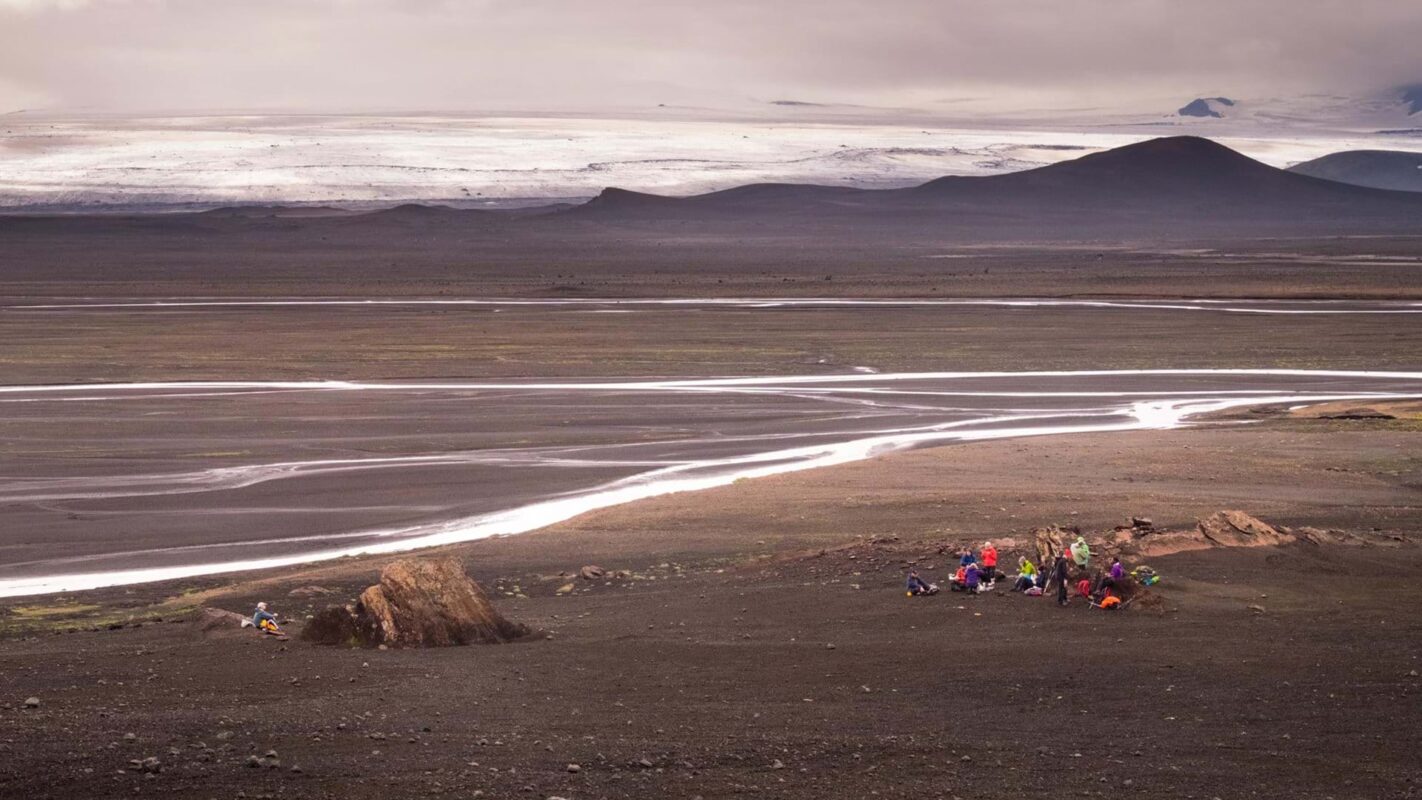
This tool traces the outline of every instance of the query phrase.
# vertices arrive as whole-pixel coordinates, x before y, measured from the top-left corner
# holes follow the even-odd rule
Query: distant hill
[[[908,189],[875,190],[794,184],[755,184],[681,199],[612,189],[564,214],[584,219],[628,223],[675,220],[683,223],[724,224],[733,222],[752,230],[791,226],[838,226],[857,231],[925,227],[937,234],[952,232],[1001,238],[1005,235],[1048,235],[1054,238],[1168,233],[1176,237],[1199,233],[1337,230],[1422,230],[1422,197],[1343,184],[1271,167],[1209,140],[1197,137],[1172,137],[1151,140],[1031,170],[994,176],[945,177]]]
[[[1352,235],[1422,234],[1422,193],[1368,188],[1269,166],[1205,138],[1182,136],[1154,139],[1026,171],[987,176],[943,177],[909,188],[875,189],[784,183],[752,184],[704,194],[674,197],[610,188],[586,203],[507,212],[411,204],[365,214],[270,207],[201,213],[0,217],[0,235],[121,237],[133,241],[213,237],[240,251],[281,246],[338,260],[342,253],[407,248],[471,259],[492,250],[505,253],[580,251],[635,241],[722,247],[768,242],[804,254],[848,247],[867,252],[929,243],[1158,241]]]
[[[1417,85],[1407,86],[1402,89],[1402,101],[1406,106],[1409,115],[1414,115],[1422,113],[1422,83]]]
[[[1361,150],[1335,153],[1289,167],[1291,172],[1359,186],[1410,192],[1422,192],[1422,153],[1403,151]]]
[[[1236,105],[1234,100],[1224,97],[1212,97],[1210,98],[1198,98],[1177,110],[1178,116],[1187,117],[1222,118],[1226,115],[1225,110]]]

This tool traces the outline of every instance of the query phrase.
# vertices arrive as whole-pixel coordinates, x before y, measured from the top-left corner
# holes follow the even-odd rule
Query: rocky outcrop
[[[314,617],[303,631],[303,638],[316,643],[400,647],[436,647],[512,641],[532,634],[528,627],[508,620],[498,613],[481,587],[467,576],[458,559],[404,559],[388,565],[382,572],[380,582],[366,589],[353,608],[330,607]]]
[[[1201,536],[1209,542],[1217,546],[1236,547],[1270,546],[1294,541],[1295,537],[1241,511],[1220,511],[1198,521],[1197,528]]]
[[[1041,528],[1036,528],[1031,531],[1038,564],[1044,569],[1050,566],[1054,561],[1057,554],[1065,552],[1068,545],[1080,534],[1080,530],[1074,527],[1066,528],[1053,525]]]

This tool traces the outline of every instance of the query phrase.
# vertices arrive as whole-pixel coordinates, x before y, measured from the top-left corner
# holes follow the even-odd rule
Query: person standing
[[[990,584],[994,582],[996,577],[996,569],[998,561],[998,552],[990,540],[984,543],[981,553],[981,558],[983,570],[983,577],[985,581]]]
[[[1059,553],[1053,567],[1052,580],[1056,582],[1057,592],[1057,602],[1059,606],[1066,606],[1068,602],[1068,592],[1067,585],[1069,569],[1069,561],[1065,553]]]
[[[1076,564],[1083,569],[1089,569],[1090,563],[1091,551],[1083,536],[1078,536],[1074,543],[1070,547],[1071,555]]]

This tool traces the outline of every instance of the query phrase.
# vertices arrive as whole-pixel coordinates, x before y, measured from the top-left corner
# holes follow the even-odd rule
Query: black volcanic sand
[[[132,604],[198,588],[203,582],[45,599],[11,610],[41,627],[0,644],[0,794],[31,797],[386,797],[390,796],[579,797],[1115,796],[1408,797],[1418,791],[1420,624],[1413,610],[1422,514],[1416,503],[1418,431],[1407,422],[1271,420],[1263,425],[985,443],[921,451],[597,512],[547,532],[453,547],[511,616],[553,633],[550,640],[436,651],[348,651],[236,634],[204,639],[173,621],[99,632],[44,633],[69,603]],[[911,560],[936,579],[948,569],[944,547],[1013,535],[1049,519],[1100,527],[1135,512],[1172,526],[1214,509],[1248,504],[1267,519],[1380,530],[1367,547],[1305,546],[1184,553],[1155,560],[1166,610],[1107,613],[1012,595],[903,597],[901,574]],[[379,561],[363,559],[186,596],[240,612],[262,597],[296,618],[324,602],[340,602],[373,580]],[[636,577],[595,582],[557,576],[592,561]],[[148,756],[163,762],[153,779],[127,766]],[[277,751],[281,768],[245,766],[269,750]],[[288,594],[314,585],[331,592],[319,598]],[[565,581],[578,585],[571,597],[554,595]]]
[[[0,338],[5,384],[197,380],[406,380],[427,379],[747,376],[847,372],[862,365],[885,371],[1195,368],[1414,369],[1422,346],[1422,314],[1330,315],[1267,315],[1196,311],[1062,307],[982,307],[786,308],[782,309],[642,307],[631,313],[606,313],[567,307],[362,306],[151,309],[25,310],[0,301]],[[311,297],[315,292],[297,286],[291,297]],[[1190,285],[1182,282],[1173,296],[1188,294]],[[45,301],[27,296],[13,302],[31,304]],[[668,297],[706,296],[695,292]]]
[[[511,617],[553,632],[551,640],[423,653],[331,650],[238,635],[201,639],[179,622],[104,629],[209,605],[246,613],[259,598],[298,619],[325,603],[346,601],[375,579],[381,560],[0,602],[0,797],[53,797],[654,797],[1081,796],[1363,798],[1418,795],[1420,633],[1414,588],[1422,563],[1417,420],[1304,420],[1243,413],[1235,421],[1189,430],[992,442],[919,451],[595,512],[544,532],[452,547]],[[538,235],[397,219],[320,228],[299,221],[257,226],[147,219],[0,221],[0,292],[10,302],[97,296],[759,295],[1420,297],[1418,240],[1401,237],[975,247],[956,241],[709,236],[672,227]],[[775,374],[849,370],[1218,367],[1417,369],[1416,316],[1249,317],[1183,312],[933,310],[898,309],[868,326],[839,311],[777,315],[763,328],[735,312],[573,316],[506,310],[495,327],[481,313],[408,310],[240,314],[0,314],[0,356],[6,383],[260,377],[397,379],[422,377]],[[942,546],[1015,536],[1048,521],[1103,528],[1138,513],[1175,526],[1222,508],[1240,508],[1280,524],[1337,527],[1378,536],[1371,546],[1192,552],[1159,559],[1166,613],[1105,614],[1012,596],[904,598],[901,573],[908,559],[942,579]],[[584,563],[637,575],[554,595]],[[127,770],[132,759],[160,758],[156,778]],[[279,753],[279,770],[244,766],[271,748]],[[5,457],[45,444],[0,437]],[[290,595],[313,585],[330,594]]]

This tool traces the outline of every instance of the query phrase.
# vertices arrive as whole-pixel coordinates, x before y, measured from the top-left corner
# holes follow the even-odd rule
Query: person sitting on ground
[[[950,579],[950,591],[959,592],[966,591],[966,576],[967,570],[966,566],[960,566]]]
[[[1076,588],[1077,594],[1088,599],[1088,601],[1092,601],[1093,597],[1091,580],[1088,578],[1081,578],[1077,583]]]
[[[1119,557],[1113,557],[1111,565],[1107,574],[1102,579],[1101,586],[1103,590],[1119,587],[1125,575],[1124,568],[1120,561]]]
[[[996,578],[996,570],[998,559],[998,553],[991,541],[984,543],[981,553],[984,581],[990,584],[994,582]]]
[[[928,583],[922,580],[916,569],[911,569],[908,575],[907,582],[907,594],[910,596],[923,596],[936,594],[940,589],[937,585]]]
[[[986,590],[986,585],[983,579],[983,569],[976,563],[971,563],[965,569],[965,589],[970,593],[978,593]]]
[[[961,567],[965,567],[976,562],[976,557],[970,548],[964,548],[961,554],[960,563]]]
[[[260,632],[272,634],[281,634],[282,632],[277,622],[276,616],[268,612],[266,602],[259,602],[253,616],[252,623]]]
[[[1112,594],[1108,591],[1098,604],[1092,604],[1103,610],[1117,610],[1121,607],[1122,603],[1121,599],[1117,596]]]
[[[1019,557],[1019,572],[1012,590],[1016,592],[1024,591],[1037,585],[1038,572],[1034,564],[1025,557]]]
[[[1091,554],[1090,548],[1082,536],[1078,536],[1070,548],[1072,558],[1076,565],[1084,569],[1088,568]]]

